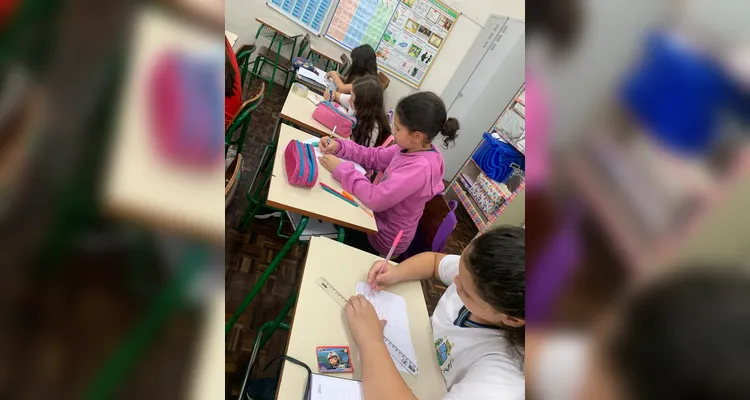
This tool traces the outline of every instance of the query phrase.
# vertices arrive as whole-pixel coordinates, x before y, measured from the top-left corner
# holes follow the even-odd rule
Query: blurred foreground
[[[0,255],[0,398],[34,399],[39,398],[145,398],[217,398],[223,391],[223,257],[223,200],[220,189],[221,158],[212,154],[172,161],[169,145],[179,145],[180,124],[190,117],[193,125],[203,127],[204,148],[221,148],[221,119],[193,111],[208,109],[202,103],[180,104],[166,78],[149,80],[143,72],[156,67],[149,63],[169,54],[168,68],[179,69],[180,62],[212,69],[222,52],[223,3],[205,0],[143,4],[127,1],[100,2],[88,0],[54,1],[29,0],[5,2],[0,9],[0,167]],[[201,83],[201,90],[223,89],[222,67],[189,81]],[[206,193],[202,196],[186,196],[174,201],[175,187]],[[200,211],[179,214],[188,202]],[[211,101],[222,110],[219,96],[212,96]]]
[[[750,216],[745,210],[750,201],[750,3],[741,0],[656,2],[641,0],[628,2],[570,1],[534,1],[550,9],[564,7],[551,16],[529,6],[527,68],[538,76],[550,110],[543,142],[536,149],[527,143],[529,163],[549,163],[541,184],[529,189],[527,200],[528,291],[527,304],[527,396],[532,399],[638,399],[694,398],[746,398],[748,394],[742,375],[721,377],[719,373],[699,377],[683,371],[705,363],[724,371],[722,361],[746,371],[748,365],[735,365],[746,354],[736,336],[712,334],[742,328],[747,318],[743,296],[722,296],[748,284],[747,268],[750,263]],[[680,330],[692,330],[690,353],[677,343]],[[648,302],[642,297],[651,283],[666,281],[664,290],[649,291]],[[683,276],[695,266],[709,270],[698,279]],[[650,369],[651,379],[639,372],[652,361],[663,369]],[[631,353],[628,357],[615,352],[618,342]],[[537,111],[527,95],[529,119]],[[682,324],[688,315],[693,315],[693,328]],[[613,328],[624,335],[612,340]],[[711,354],[720,340],[726,346]],[[664,352],[650,355],[647,349]]]

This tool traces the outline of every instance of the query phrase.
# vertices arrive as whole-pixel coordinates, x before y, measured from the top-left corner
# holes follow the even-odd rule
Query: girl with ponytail
[[[342,184],[344,190],[354,194],[363,204],[374,212],[378,230],[378,234],[369,236],[354,230],[346,232],[346,244],[379,255],[386,255],[399,231],[403,231],[403,235],[394,253],[394,259],[406,250],[414,237],[426,203],[445,189],[443,184],[444,166],[443,157],[432,141],[440,134],[444,136],[443,143],[447,147],[458,137],[459,123],[455,118],[448,118],[446,108],[442,100],[433,92],[419,92],[401,99],[396,108],[393,133],[395,146],[380,148],[369,148],[347,140],[322,138],[319,146],[324,155],[320,158],[321,165],[333,173],[333,177]],[[361,164],[364,168],[377,171],[384,171],[383,178],[375,185],[366,176],[354,169],[354,164],[346,160]]]

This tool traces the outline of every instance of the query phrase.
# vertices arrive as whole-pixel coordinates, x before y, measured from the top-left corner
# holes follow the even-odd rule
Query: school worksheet
[[[387,322],[384,328],[384,336],[387,338],[417,366],[416,354],[411,338],[405,300],[402,296],[382,290],[380,291],[371,291],[369,284],[362,282],[358,282],[356,288],[356,293],[365,296],[372,304],[381,320],[386,320]],[[392,356],[394,363],[400,372],[408,372],[396,359]]]

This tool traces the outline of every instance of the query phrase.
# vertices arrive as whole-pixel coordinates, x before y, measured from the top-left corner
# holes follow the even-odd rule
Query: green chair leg
[[[268,341],[292,308],[293,308],[296,302],[298,293],[294,291],[287,300],[281,312],[277,316],[270,326],[264,334],[259,349],[262,349]]]
[[[308,217],[303,217],[294,233],[287,241],[268,267],[257,283],[253,287],[250,292],[245,298],[243,302],[230,319],[225,326],[225,335],[229,332],[238,319],[244,312],[248,306],[261,290],[263,286],[270,276],[275,270],[286,255],[290,251],[292,246],[296,243],[304,230],[308,222]]]
[[[337,226],[336,227],[338,231],[337,240],[337,241],[341,243],[344,243],[345,237],[345,231],[343,227]]]
[[[170,318],[181,305],[185,294],[200,270],[204,267],[208,252],[204,248],[196,246],[190,249],[184,257],[183,264],[175,277],[160,294],[144,318],[127,336],[98,374],[84,397],[93,400],[113,398],[124,377],[130,373],[148,346]]]

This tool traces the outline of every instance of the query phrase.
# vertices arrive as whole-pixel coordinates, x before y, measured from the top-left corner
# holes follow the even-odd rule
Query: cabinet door
[[[448,110],[448,115],[459,120],[461,127],[455,146],[444,150],[445,160],[445,172],[444,179],[451,180],[480,143],[483,133],[490,130],[507,105],[511,102],[524,82],[525,60],[525,24],[509,18],[499,31],[493,42],[489,44],[487,52],[458,95],[452,106]]]
[[[488,51],[507,22],[510,18],[492,15],[489,19],[473,43],[471,47],[464,57],[445,88],[441,96],[445,103],[447,108],[451,109],[462,91]]]

